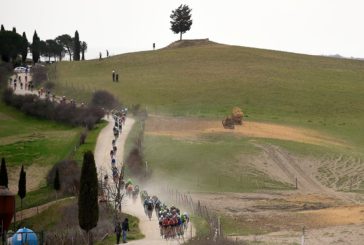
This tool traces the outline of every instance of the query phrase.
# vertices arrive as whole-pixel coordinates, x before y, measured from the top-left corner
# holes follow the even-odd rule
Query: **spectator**
[[[125,218],[124,222],[122,224],[122,230],[123,242],[126,243],[127,243],[127,231],[130,231],[129,228],[128,218]]]
[[[116,239],[116,244],[120,244],[120,240],[121,234],[122,229],[120,225],[120,222],[118,222],[115,227]]]

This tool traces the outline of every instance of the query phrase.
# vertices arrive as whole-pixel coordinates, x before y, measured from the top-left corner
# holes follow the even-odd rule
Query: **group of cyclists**
[[[146,214],[149,218],[151,220],[153,214],[153,210],[155,210],[156,216],[158,219],[160,230],[160,235],[165,239],[171,239],[180,238],[184,236],[184,234],[188,227],[190,220],[189,216],[187,212],[181,213],[180,209],[174,206],[169,207],[164,203],[161,202],[157,196],[149,196],[145,190],[140,193],[142,203]]]
[[[151,196],[144,190],[140,192],[139,185],[134,185],[133,180],[129,179],[125,181],[122,181],[125,188],[126,195],[130,198],[132,198],[135,204],[140,193],[141,200],[146,216],[151,220],[154,212],[158,220],[160,230],[160,234],[163,239],[171,239],[182,238],[188,227],[190,220],[188,213],[182,213],[179,208],[173,206],[169,207],[164,203],[155,195]],[[125,176],[120,176],[116,164],[116,155],[117,151],[116,142],[122,131],[123,125],[125,125],[125,121],[127,113],[126,109],[119,111],[112,111],[112,116],[114,120],[114,124],[113,128],[114,138],[112,141],[112,149],[110,150],[111,166],[114,182],[117,183],[119,179]]]
[[[113,178],[114,182],[117,182],[119,179],[119,173],[118,169],[116,165],[116,155],[118,148],[117,150],[116,142],[118,138],[122,131],[122,126],[126,124],[125,123],[127,113],[127,109],[123,109],[120,111],[114,111],[112,112],[112,116],[114,120],[114,125],[113,130],[114,138],[112,141],[112,149],[110,150],[111,166]]]
[[[23,82],[22,77],[20,74],[16,74],[14,78],[9,78],[9,86],[13,88],[15,91],[17,88],[18,83],[20,87],[20,89],[28,90],[32,92],[34,88],[34,85],[32,81],[28,81],[28,75],[26,74],[25,73],[24,80]]]

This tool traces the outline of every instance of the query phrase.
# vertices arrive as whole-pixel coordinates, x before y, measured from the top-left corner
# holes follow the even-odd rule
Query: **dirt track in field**
[[[189,138],[197,137],[200,135],[214,133],[221,133],[259,138],[264,138],[285,140],[318,145],[329,145],[340,146],[345,145],[345,142],[333,138],[316,131],[308,129],[296,127],[268,123],[245,121],[242,126],[238,125],[232,130],[223,128],[221,121],[215,120],[210,120],[191,118],[179,118],[159,116],[149,116],[146,126],[146,133],[152,135],[161,135],[170,136],[178,138]]]

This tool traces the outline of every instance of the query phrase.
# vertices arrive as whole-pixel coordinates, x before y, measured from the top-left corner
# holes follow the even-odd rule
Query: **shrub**
[[[8,76],[10,75],[12,68],[12,66],[10,64],[6,63],[0,63],[0,84],[1,88],[6,87],[7,85],[8,80]]]
[[[67,195],[69,194],[74,195],[78,193],[80,181],[80,175],[81,171],[76,161],[72,160],[62,160],[53,166],[53,167],[49,172],[47,176],[47,184],[49,185],[53,185],[54,180],[56,171],[56,169],[58,169],[60,178],[61,190],[62,193]]]
[[[8,88],[3,90],[3,100],[6,104],[14,107],[21,110],[28,115],[33,116],[44,119],[52,120],[74,126],[83,126],[92,129],[96,123],[100,122],[104,115],[104,110],[99,107],[92,106],[90,107],[77,107],[73,104],[66,104],[64,103],[58,104],[49,100],[40,99],[35,95],[18,95],[14,94],[12,88]]]
[[[133,176],[137,177],[138,174],[144,174],[144,172],[142,171],[144,167],[144,163],[142,154],[138,147],[134,147],[130,152],[126,160],[126,163],[129,170]]]
[[[113,109],[119,105],[119,104],[117,100],[112,94],[107,91],[103,90],[99,90],[101,91],[96,91],[93,95],[93,96],[91,100],[91,105],[94,106],[103,108],[108,109]]]
[[[50,90],[51,90],[55,87],[55,83],[51,82],[52,81],[47,81],[44,85],[45,89]]]
[[[80,136],[79,145],[81,145],[85,144],[85,141],[87,137],[88,131],[86,128],[81,134]]]
[[[32,80],[35,86],[38,86],[47,80],[47,68],[43,66],[37,65],[32,68]]]
[[[12,98],[13,94],[13,89],[11,88],[8,88],[4,89],[3,93],[3,97],[2,97],[5,104],[10,105],[11,105]]]

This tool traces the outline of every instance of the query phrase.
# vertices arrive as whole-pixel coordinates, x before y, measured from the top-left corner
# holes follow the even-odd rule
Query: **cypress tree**
[[[61,188],[60,182],[59,171],[57,167],[55,174],[55,176],[53,184],[53,188],[55,189],[56,193],[56,200],[58,199],[57,194],[58,192]]]
[[[28,41],[26,35],[25,31],[24,33],[23,31],[22,40],[22,47],[21,51],[22,59],[23,64],[26,60],[26,59],[28,52]]]
[[[3,157],[1,161],[0,174],[0,186],[6,186],[4,187],[8,188],[8,177],[6,165],[5,160]]]
[[[39,61],[40,55],[40,38],[38,36],[36,31],[35,30],[33,37],[32,50],[33,62],[36,63]]]
[[[85,230],[89,239],[89,231],[93,228],[97,226],[98,218],[99,214],[98,201],[98,184],[97,175],[94,157],[93,153],[91,151],[87,151],[84,155],[83,159],[83,163],[81,172],[80,183],[80,187],[78,203],[78,214],[79,224],[82,229]]]
[[[82,43],[81,41],[81,52],[82,56],[81,59],[84,60],[85,60],[85,53],[87,50],[87,44],[84,40]]]
[[[14,26],[12,30],[15,34],[16,32],[17,34],[16,29]]]
[[[18,185],[18,196],[20,197],[21,201],[21,211],[22,209],[22,205],[24,197],[25,199],[26,193],[26,172],[24,171],[24,167],[23,164],[20,173]],[[22,218],[22,212],[21,214],[21,220]]]
[[[2,23],[1,27],[1,31],[5,31],[5,29]]]
[[[79,34],[77,30],[75,33],[74,42],[74,46],[73,44],[74,50],[73,57],[74,61],[79,61],[80,59],[81,46],[80,43]]]

